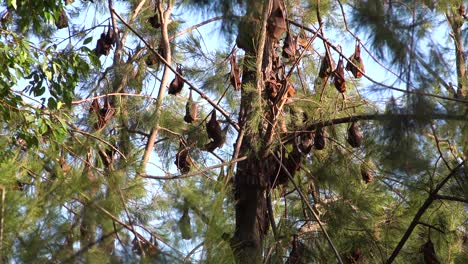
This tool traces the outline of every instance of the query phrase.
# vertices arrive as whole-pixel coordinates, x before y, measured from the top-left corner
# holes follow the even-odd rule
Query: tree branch
[[[415,228],[419,222],[420,219],[435,199],[437,199],[437,194],[440,189],[446,184],[448,180],[456,174],[458,170],[462,168],[465,162],[464,160],[452,170],[435,188],[434,190],[430,192],[428,197],[418,211],[398,244],[389,258],[386,263],[391,264],[395,259],[401,250]]]
[[[122,23],[132,31],[145,45],[148,49],[150,51],[155,55],[156,55],[161,62],[176,75],[180,77],[191,89],[199,94],[201,98],[205,100],[211,105],[225,117],[227,122],[229,122],[238,132],[240,128],[238,124],[232,120],[229,114],[222,108],[216,103],[212,100],[202,91],[189,81],[183,76],[178,73],[175,68],[170,65],[164,58],[164,57],[155,50],[147,41],[126,22],[124,20],[114,9],[113,11]]]
[[[438,195],[435,195],[435,199],[444,200],[454,201],[461,202],[467,204],[468,204],[468,199],[465,198],[452,196],[440,195],[436,194]]]
[[[162,110],[161,108],[166,91],[167,83],[168,85],[169,79],[170,69],[167,68],[171,63],[172,59],[171,48],[169,44],[168,29],[170,22],[170,18],[172,11],[172,1],[169,1],[166,10],[164,10],[162,2],[158,2],[158,9],[159,15],[161,19],[161,24],[162,44],[164,49],[163,54],[165,60],[165,64],[162,78],[156,102],[155,110],[153,116],[153,125],[152,131],[146,145],[142,163],[142,170],[145,171],[147,164],[149,160],[154,147],[155,141],[157,137],[159,129],[159,120]]]
[[[463,103],[468,104],[468,100],[463,99],[459,98],[452,98],[423,92],[407,90],[406,89],[402,89],[385,84],[375,80],[362,71],[360,71],[364,77],[373,83],[388,89],[395,90],[403,93],[414,94],[422,96],[427,96],[441,99],[450,101],[454,101]],[[322,34],[318,33],[318,37],[323,40],[326,44],[342,56],[344,60],[356,66],[345,54],[328,40]],[[288,22],[300,28],[310,32],[314,34],[317,32],[316,31],[299,23],[289,19]]]
[[[302,201],[304,202],[316,221],[317,221],[329,244],[333,250],[337,259],[340,264],[343,264],[341,257],[328,234],[319,217],[315,212],[309,202],[308,202],[306,197],[299,188],[297,184],[295,182],[293,177],[289,172],[288,170],[284,165],[283,163],[273,152],[272,155],[278,163],[282,167],[284,171],[287,175],[290,181],[293,185],[295,189],[298,193],[301,198]]]
[[[141,97],[153,99],[157,99],[147,95],[136,94],[122,93],[107,93],[109,94],[105,94],[88,98],[85,99],[72,101],[72,105],[77,105],[85,102],[92,101],[95,99],[97,99],[109,96],[122,96],[137,97]]]
[[[375,114],[367,114],[344,117],[316,122],[306,126],[301,129],[298,129],[298,131],[305,132],[312,131],[319,127],[331,126],[338,124],[354,122],[362,120],[371,120],[382,121],[394,119],[402,120],[411,120],[421,118],[421,115],[417,114],[395,114],[391,113],[389,114],[385,113],[381,114],[377,113]],[[466,121],[466,116],[462,115],[456,115],[440,113],[433,113],[425,115],[425,117],[434,120],[445,120],[443,119],[451,120]],[[301,135],[301,133],[294,133],[292,134],[288,134],[283,138],[283,142],[287,142],[291,140],[296,136]]]
[[[445,232],[439,228],[436,227],[432,225],[428,224],[424,222],[418,222],[417,224],[425,226],[433,229],[438,231],[443,234],[445,234]]]
[[[204,168],[200,170],[180,175],[164,176],[155,176],[147,174],[140,174],[141,177],[151,179],[162,180],[166,180],[179,179],[186,178],[198,175],[210,170],[226,166],[226,165],[230,165],[244,160],[248,158],[246,157],[239,157],[241,158],[234,159],[230,161],[219,164]]]
[[[212,22],[220,20],[224,18],[223,16],[218,16],[211,18],[200,23],[187,28],[177,33],[169,38],[170,41],[174,40],[174,39],[198,28]]]

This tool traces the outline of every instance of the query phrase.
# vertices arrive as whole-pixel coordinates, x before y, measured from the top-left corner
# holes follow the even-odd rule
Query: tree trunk
[[[465,21],[464,17],[466,14],[459,13],[463,6],[463,2],[458,10],[452,9],[452,14],[447,14],[448,20],[453,32],[453,39],[455,48],[456,64],[457,80],[457,84],[456,97],[463,99],[468,99],[468,80],[465,57],[466,56],[464,51],[462,33],[462,27]],[[462,150],[465,157],[468,157],[468,140],[466,135],[468,135],[468,126],[465,122],[461,127],[462,132],[466,137],[462,137]],[[466,116],[467,110],[466,106],[462,106],[458,111],[464,113]]]
[[[238,163],[235,178],[235,192],[236,204],[235,208],[236,218],[236,226],[232,246],[236,254],[238,263],[260,263],[262,258],[262,242],[268,228],[266,193],[268,185],[268,179],[263,170],[262,161],[258,146],[253,146],[261,141],[261,123],[257,129],[252,127],[250,122],[261,106],[258,105],[262,91],[262,80],[257,79],[262,77],[257,75],[259,66],[257,62],[257,50],[263,50],[258,46],[263,45],[259,40],[263,31],[262,15],[264,7],[264,1],[247,1],[247,12],[240,22],[237,43],[245,52],[244,64],[242,78],[242,92],[239,119],[239,123],[245,134],[242,141],[239,155],[248,157],[247,159]],[[263,54],[269,54],[271,50],[265,50]]]

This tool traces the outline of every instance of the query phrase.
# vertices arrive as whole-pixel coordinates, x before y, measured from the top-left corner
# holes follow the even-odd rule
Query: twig
[[[74,126],[71,126],[73,131],[77,132],[84,135],[91,137],[98,140],[99,141],[107,145],[117,152],[122,157],[126,160],[126,156],[117,148],[115,147],[110,143],[92,134],[85,131],[81,130],[78,128]],[[71,125],[70,123],[69,125]]]
[[[443,234],[445,234],[445,232],[439,228],[436,227],[432,225],[428,224],[424,222],[419,221],[418,224],[421,225],[434,229],[438,231]]]
[[[447,182],[451,177],[455,175],[458,171],[465,163],[465,161],[463,161],[454,168],[435,188],[434,190],[430,192],[428,197],[418,211],[398,244],[389,258],[386,263],[391,264],[395,259],[401,250],[419,221],[419,220],[429,207],[432,203],[438,196],[438,192]]]
[[[211,18],[200,23],[187,28],[181,31],[170,37],[169,38],[170,41],[174,40],[176,38],[202,26],[215,21],[220,20],[224,18],[224,16],[217,16],[212,18]]]
[[[84,253],[91,249],[93,246],[102,242],[113,235],[116,230],[113,231],[106,234],[104,234],[99,238],[96,240],[91,242],[86,245],[83,245],[80,250],[79,250],[75,253],[66,259],[65,259],[63,263],[74,263],[71,261],[80,256]],[[122,229],[122,228],[123,227],[119,228]]]
[[[248,158],[246,157],[242,157],[235,159],[219,164],[203,168],[203,169],[198,171],[186,173],[187,174],[168,176],[154,176],[146,174],[140,174],[141,177],[151,179],[162,180],[166,180],[179,179],[186,178],[198,175],[210,170],[226,166],[226,165],[230,165],[244,160]]]
[[[238,134],[237,140],[235,145],[234,152],[232,157],[232,161],[237,159],[240,152],[240,149],[243,141],[244,135],[245,134],[243,124]],[[234,163],[231,163],[228,167],[226,180],[226,184],[228,182],[231,174],[232,174],[233,170]]]
[[[197,250],[204,245],[205,242],[204,241],[200,243],[191,250],[184,259],[183,263],[184,261],[184,263],[188,262],[189,259],[196,251]]]
[[[451,170],[451,168],[447,161],[444,157],[442,151],[440,147],[440,142],[438,136],[437,136],[435,128],[433,124],[430,126],[433,134],[437,149],[441,158],[445,164],[447,168],[447,169]]]
[[[107,93],[109,94],[105,94],[88,98],[80,100],[72,101],[72,105],[77,105],[85,102],[92,101],[95,99],[97,99],[109,96],[121,96],[138,97],[142,97],[146,98],[157,99],[148,95],[135,94],[123,93]]]
[[[276,224],[274,218],[271,195],[271,192],[268,192],[267,197],[267,207],[269,220],[270,222],[275,240],[278,239],[278,233]]]
[[[130,232],[131,231],[134,235],[136,239],[138,235],[138,234],[135,230],[135,228],[126,204],[124,198],[122,191],[120,187],[121,186],[115,186],[118,190],[120,199],[126,215],[128,219],[129,224],[131,228]],[[140,239],[137,239],[137,243],[140,250],[143,258],[145,257],[145,253],[141,244]]]

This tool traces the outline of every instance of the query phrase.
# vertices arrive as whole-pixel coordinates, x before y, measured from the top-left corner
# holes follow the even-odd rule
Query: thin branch
[[[245,133],[243,125],[240,129],[235,146],[234,152],[232,158],[232,160],[236,160],[238,158]],[[233,172],[234,163],[233,163],[228,166],[227,173],[226,182],[228,182]]]
[[[163,180],[169,180],[186,178],[198,175],[211,170],[214,169],[226,166],[226,165],[230,165],[244,160],[248,158],[246,157],[242,157],[240,158],[234,159],[230,161],[215,165],[203,168],[202,170],[191,172],[184,174],[180,175],[164,176],[156,176],[145,174],[140,174],[141,177],[150,179]]]
[[[224,16],[217,16],[212,18],[211,18],[200,23],[189,27],[181,31],[170,37],[169,38],[170,42],[171,41],[178,37],[194,30],[209,23],[220,20],[224,18]]]
[[[468,204],[468,199],[465,198],[452,196],[440,195],[436,194],[438,195],[435,195],[435,199],[444,200],[446,200],[460,202],[467,204]]]
[[[92,134],[85,131],[81,130],[78,128],[74,126],[71,126],[73,131],[77,132],[84,135],[91,137],[107,145],[117,152],[122,157],[126,160],[126,156],[117,148],[110,143]]]
[[[388,114],[386,113],[382,114],[376,113],[378,114],[373,114],[359,115],[344,117],[328,120],[319,121],[306,126],[302,129],[299,129],[300,133],[289,134],[283,138],[283,141],[288,141],[292,140],[296,136],[301,135],[301,133],[312,131],[318,127],[322,127],[345,123],[355,122],[362,120],[375,120],[379,121],[392,120],[392,119],[404,121],[405,120],[411,120],[421,118],[421,115],[417,114]],[[466,121],[466,116],[462,115],[456,115],[435,113],[425,115],[425,117],[434,120],[445,120],[443,119],[451,120]]]
[[[129,225],[131,229],[130,231],[134,234],[135,237],[139,236],[138,235],[138,234],[135,230],[132,219],[129,212],[121,189],[120,186],[115,186],[118,190],[120,199],[126,215],[128,219]],[[143,258],[145,257],[145,253],[143,249],[142,245],[139,239],[137,239],[137,243],[140,250],[141,254]]]
[[[415,91],[408,91],[405,89],[398,88],[390,85],[385,84],[375,80],[365,73],[363,72],[357,66],[357,68],[362,74],[366,78],[373,83],[388,89],[398,91],[403,93],[414,94],[422,96],[427,96],[441,99],[450,101],[454,101],[463,103],[468,104],[468,100],[457,98],[452,98],[423,92]],[[343,57],[343,59],[352,64],[356,66],[350,59],[345,56],[339,48],[334,45],[327,39],[323,35],[319,33],[318,36],[320,38],[330,47]],[[299,23],[292,20],[287,20],[292,24],[303,29],[315,34],[316,31]]]
[[[116,230],[113,231],[106,234],[104,234],[99,238],[96,240],[91,242],[86,245],[83,245],[81,249],[77,251],[77,252],[66,259],[63,263],[74,263],[71,261],[80,256],[92,248],[93,246],[98,244],[102,242],[113,235]],[[123,227],[119,228],[122,229],[122,228]]]
[[[1,202],[0,221],[0,255],[3,255],[3,239],[4,227],[5,209],[5,205],[6,189],[4,185],[0,185],[0,189],[2,193],[1,196]]]
[[[107,93],[109,94],[105,94],[88,98],[80,100],[72,101],[72,105],[76,105],[91,101],[92,101],[95,99],[97,99],[109,96],[120,96],[139,97],[145,97],[143,98],[157,99],[148,95],[135,94],[123,93]]]
[[[293,185],[295,189],[298,193],[302,200],[306,205],[309,210],[319,225],[327,240],[329,244],[333,250],[335,255],[337,259],[340,264],[343,264],[341,257],[339,253],[333,243],[331,239],[321,221],[319,217],[315,212],[309,202],[308,202],[306,197],[299,188],[297,184],[295,182],[293,177],[280,159],[273,153],[271,154],[282,168],[287,175],[290,181]]]
[[[466,163],[463,161],[454,168],[435,188],[434,190],[430,192],[428,197],[418,211],[414,217],[408,228],[401,239],[397,246],[394,250],[389,258],[386,263],[389,264],[393,263],[393,262],[399,253],[410,236],[414,229],[417,225],[420,219],[432,203],[438,196],[438,191],[446,184],[449,179],[455,175],[462,167]]]
[[[437,149],[441,158],[445,164],[447,168],[447,169],[451,170],[451,168],[447,161],[444,157],[442,151],[440,147],[440,142],[438,136],[437,136],[435,128],[433,124],[431,124],[430,128],[431,128],[433,136],[434,136],[435,141]]]
[[[192,263],[188,261],[191,257],[199,248],[203,246],[205,242],[203,241],[200,243],[191,250],[184,259],[184,263]]]
[[[278,233],[276,224],[274,218],[274,214],[272,205],[271,192],[268,192],[267,197],[267,204],[268,216],[275,240],[278,239]]]
[[[445,234],[445,232],[439,228],[432,225],[428,224],[424,222],[419,221],[418,224],[421,225],[431,228],[438,231],[443,234]]]
[[[180,77],[192,90],[196,92],[211,105],[224,116],[229,123],[239,132],[239,125],[231,119],[229,114],[222,108],[212,100],[202,91],[189,81],[183,76],[178,73],[175,68],[168,64],[168,62],[154,49],[151,46],[138,32],[126,22],[123,19],[114,9],[113,11],[121,22],[133,32],[145,45],[153,54],[157,56],[160,61],[164,64],[176,75]]]

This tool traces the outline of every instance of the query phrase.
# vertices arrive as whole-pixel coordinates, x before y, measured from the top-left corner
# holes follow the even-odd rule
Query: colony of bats
[[[307,48],[307,41],[305,37],[294,36],[287,23],[283,0],[275,0],[267,23],[267,33],[273,42],[279,43],[280,39],[285,35],[281,49],[281,55],[289,63],[298,58],[298,47]],[[345,69],[350,72],[356,78],[361,78],[364,72],[364,65],[360,53],[360,45],[356,44],[354,53],[349,58],[345,68],[343,59],[341,56],[336,66],[328,51],[322,59],[319,70],[318,77],[324,79],[331,78],[336,89],[341,93],[346,93],[346,84]],[[272,63],[271,70],[265,81],[265,95],[273,109],[273,117],[278,112],[277,105],[288,102],[288,98],[295,96],[295,90],[285,71],[285,62],[274,52],[272,56]],[[301,157],[309,154],[312,149],[319,150],[325,149],[328,135],[324,127],[318,127],[313,131],[299,134],[295,139],[293,152],[289,153],[284,161],[286,169],[292,176],[300,167]],[[209,141],[205,146],[205,150],[212,152],[216,149],[222,147],[225,141],[228,126],[222,129],[214,109],[205,125]],[[229,58],[230,66],[229,82],[235,91],[240,91],[242,85],[240,68],[237,63],[236,54],[234,50]],[[188,172],[192,163],[189,156],[189,146],[181,146],[176,156],[175,164],[183,174]],[[351,147],[356,148],[362,146],[363,137],[356,122],[352,122],[347,131],[347,141]],[[168,93],[172,95],[180,94],[184,85],[184,80],[180,77],[183,73],[181,65],[177,65],[175,75],[168,88]],[[194,101],[191,88],[187,102],[184,121],[191,124],[197,120],[198,106]],[[277,184],[282,184],[288,182],[282,166],[272,166],[283,175],[279,177],[273,177]],[[159,15],[155,11],[155,15],[149,18],[148,23],[157,30],[160,26]],[[373,176],[369,171],[362,171],[363,180],[367,183],[372,182]],[[149,57],[146,61],[148,65],[154,65],[158,59]],[[107,35],[103,33],[100,41],[105,44],[109,43]],[[104,46],[103,50],[96,48],[101,53],[107,56],[109,46]],[[297,41],[303,44],[297,46]]]
[[[293,142],[293,149],[288,153],[283,147],[280,151],[283,166],[278,165],[271,168],[270,179],[271,187],[287,183],[289,178],[287,174],[293,175],[300,169],[301,159],[313,150],[322,150],[327,147],[328,135],[324,126],[319,126],[313,131],[303,132],[296,135]],[[356,43],[354,52],[348,59],[345,67],[343,57],[340,57],[336,65],[327,50],[322,58],[317,77],[324,79],[332,78],[333,84],[338,92],[343,94],[347,91],[346,83],[345,70],[349,72],[356,78],[361,78],[365,73],[364,65],[361,55],[360,44]],[[305,49],[306,45],[303,38],[295,37],[288,27],[282,0],[274,0],[271,14],[268,19],[267,30],[268,36],[274,41],[278,42],[285,33],[281,53],[282,57],[290,61],[298,58],[298,41],[301,40],[301,47]],[[275,52],[272,56],[272,71],[266,78],[264,95],[274,107],[285,99],[295,96],[295,90],[285,73],[285,65]],[[206,123],[206,131],[209,141],[205,146],[205,150],[212,152],[224,145],[228,124],[223,130],[214,109]],[[115,111],[106,97],[102,108],[97,98],[92,101],[89,112],[96,115],[98,121],[93,125],[96,130],[102,130],[114,115]],[[96,44],[95,52],[97,56],[108,55],[111,48],[117,43],[117,37],[109,25],[100,36]],[[189,173],[193,162],[189,154],[190,148],[186,142],[181,140],[179,148],[174,163],[181,173]],[[235,91],[240,91],[242,86],[241,73],[237,60],[235,52],[229,56],[230,67],[229,82]],[[347,130],[347,142],[353,148],[361,148],[363,141],[363,136],[356,121],[352,121]],[[185,112],[184,121],[188,123],[195,123],[198,118],[198,104],[194,101],[191,88],[190,90]],[[180,76],[183,74],[181,65],[177,65],[176,69],[177,73],[168,88],[168,93],[172,95],[179,95],[183,89],[184,81]],[[432,243],[429,239],[421,248],[426,263],[439,263]],[[357,263],[362,261],[363,256],[361,248],[357,248],[344,257],[347,263]],[[115,152],[112,148],[98,151],[105,166],[111,165]],[[368,166],[361,165],[360,172],[364,183],[371,183],[374,179],[374,175]],[[302,258],[299,253],[300,242],[295,238],[293,242],[293,248],[288,259],[292,261]],[[68,27],[68,19],[66,14],[63,10],[56,24],[58,28]],[[148,19],[148,23],[157,30],[161,25],[158,13]],[[189,224],[188,210],[184,209],[179,224],[185,225]],[[157,63],[157,57],[153,56],[146,60],[147,65],[153,65]],[[191,234],[186,232],[181,236],[185,239],[191,239]],[[464,6],[460,12],[465,16]]]
[[[287,23],[283,0],[275,0],[267,25],[267,33],[273,42],[279,43],[280,39],[285,35],[281,49],[281,55],[288,62],[284,62],[274,51],[272,55],[272,64],[270,73],[265,78],[265,95],[273,109],[273,116],[279,111],[277,106],[286,102],[295,95],[295,90],[285,71],[285,64],[298,58],[298,48],[297,41],[303,43],[299,47],[306,48],[308,42],[304,37],[294,36]],[[332,78],[334,86],[341,93],[346,93],[346,80],[344,70],[349,71],[356,78],[362,78],[364,71],[364,66],[360,52],[360,45],[356,44],[354,53],[350,56],[345,68],[343,59],[341,56],[336,66],[328,51],[322,59],[319,70],[318,77],[324,79]],[[312,149],[319,150],[325,149],[328,135],[324,127],[318,127],[313,131],[299,134],[295,139],[293,152],[289,153],[285,162],[288,171],[293,175],[300,168],[301,156],[307,155]],[[216,116],[216,110],[213,110],[210,118],[206,125],[206,130],[209,140],[204,149],[211,152],[222,147],[225,141],[228,124],[223,130]],[[98,100],[94,100],[91,105],[90,111],[97,115],[96,131],[104,128],[115,113],[106,97],[104,107],[100,106]],[[101,35],[96,44],[95,52],[98,56],[103,55],[107,56],[117,41],[116,33],[109,25]],[[229,83],[236,91],[240,91],[242,85],[240,68],[237,62],[235,50],[229,57],[230,67]],[[192,163],[189,156],[189,147],[184,144],[180,148],[176,156],[175,164],[183,174],[188,172]],[[347,141],[351,147],[356,148],[362,146],[363,137],[356,122],[352,122],[347,132]],[[194,101],[191,88],[187,102],[184,122],[192,123],[197,120],[198,104]],[[184,85],[184,80],[180,77],[183,73],[182,66],[178,64],[176,68],[177,73],[168,88],[168,93],[172,95],[180,94]],[[157,29],[161,26],[159,16],[156,11],[153,16],[149,17],[148,22],[153,28]],[[367,172],[361,172],[363,180],[367,183],[372,181],[373,176]],[[153,65],[158,63],[156,56],[149,56],[146,61],[147,65]],[[106,157],[104,163],[110,163]],[[59,21],[60,27],[65,23]],[[275,166],[281,172],[281,167]],[[66,12],[64,18],[60,20],[66,19]],[[286,179],[283,174],[282,179]]]

